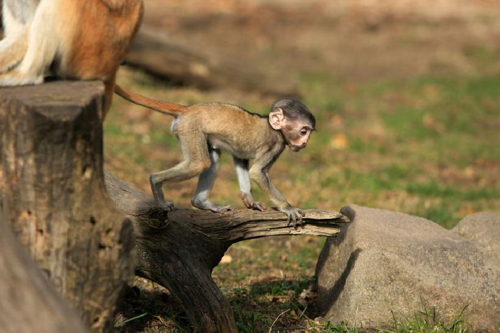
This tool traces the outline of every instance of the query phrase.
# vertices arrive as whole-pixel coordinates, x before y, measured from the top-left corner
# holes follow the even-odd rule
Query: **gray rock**
[[[500,263],[500,214],[498,214],[483,212],[485,213],[476,213],[466,216],[452,231],[467,239],[478,247],[487,256],[492,260]]]
[[[400,213],[356,206],[352,206],[348,209],[343,208],[342,212],[348,216],[355,214],[355,218],[341,238],[328,239],[319,258],[316,270],[318,293],[318,307],[324,319],[336,324],[346,322],[357,327],[372,328],[387,328],[393,324],[393,312],[396,317],[412,317],[415,312],[435,306],[438,316],[445,320],[453,319],[468,305],[465,315],[473,329],[494,331],[500,323],[500,265],[498,261],[491,260],[482,252],[481,248],[456,232],[447,230],[428,220]],[[492,243],[500,241],[497,237]]]

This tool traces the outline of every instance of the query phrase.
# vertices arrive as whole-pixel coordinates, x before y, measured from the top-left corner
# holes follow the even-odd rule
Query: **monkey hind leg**
[[[208,198],[210,190],[211,190],[218,171],[218,163],[220,155],[220,151],[216,149],[210,149],[210,159],[211,163],[210,167],[203,172],[199,177],[199,179],[197,187],[191,202],[194,207],[204,210],[210,210],[214,212],[221,212],[228,211],[232,210],[231,206],[219,206],[211,202]]]
[[[154,197],[157,203],[165,209],[170,211],[174,209],[174,203],[170,201],[165,200],[162,188],[162,184],[163,183],[159,182],[158,175],[158,173],[153,173],[155,174],[150,175],[150,183],[153,194]]]
[[[165,200],[162,188],[164,183],[174,182],[178,182],[190,179],[200,174],[209,167],[209,160],[207,163],[200,161],[201,162],[193,161],[184,161],[174,167],[165,171],[154,173],[150,176],[150,182],[153,194],[157,202],[163,207],[169,210],[173,208],[173,203]]]
[[[150,181],[153,193],[157,202],[167,209],[172,209],[172,204],[164,199],[164,196],[162,190],[162,185],[165,183],[169,183],[178,182],[190,179],[201,174],[210,167],[211,164],[205,136],[202,132],[190,130],[186,131],[185,129],[179,131],[178,135],[183,152],[185,160],[172,168],[165,171],[154,173],[150,176]]]

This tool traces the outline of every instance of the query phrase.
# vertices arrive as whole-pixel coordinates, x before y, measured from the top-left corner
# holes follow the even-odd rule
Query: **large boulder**
[[[492,260],[500,264],[500,215],[492,213],[483,212],[481,213],[476,213],[466,216],[452,231],[467,239],[477,246],[487,256]]]
[[[460,225],[457,231],[446,230],[432,221],[400,213],[356,206],[343,207],[342,213],[350,217],[356,216],[342,237],[328,239],[320,255],[316,270],[318,293],[318,307],[323,318],[335,324],[346,322],[357,327],[372,328],[386,328],[392,325],[394,317],[412,317],[415,312],[434,306],[438,315],[444,320],[452,320],[466,307],[465,316],[473,329],[494,331],[500,324],[500,262],[488,251],[499,248],[500,237],[491,237],[485,242],[478,240],[480,232],[469,222]],[[500,215],[491,214],[479,220],[488,220],[489,235],[498,235],[500,228]],[[467,238],[460,236],[468,234]]]

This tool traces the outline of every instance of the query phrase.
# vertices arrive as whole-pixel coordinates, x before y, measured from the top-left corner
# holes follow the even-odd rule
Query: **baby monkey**
[[[208,197],[217,173],[219,158],[222,150],[229,152],[233,157],[240,189],[241,199],[247,208],[262,211],[267,209],[265,205],[254,200],[251,193],[251,179],[257,183],[279,211],[285,213],[289,224],[293,221],[294,227],[302,222],[303,212],[299,209],[291,206],[270,180],[269,173],[270,168],[287,146],[295,153],[305,148],[311,134],[315,129],[315,118],[306,106],[298,100],[287,98],[276,101],[272,106],[269,116],[254,114],[234,105],[221,103],[206,103],[187,106],[157,101],[116,86],[115,92],[127,100],[165,114],[175,117],[170,128],[180,143],[184,157],[184,161],[170,169],[152,174],[150,178],[151,187],[156,201],[166,209],[173,210],[173,203],[165,200],[162,188],[163,183],[183,181],[199,175],[199,181],[192,200],[192,205],[200,209],[218,212],[231,210],[231,206],[219,206],[209,201]],[[254,160],[250,169],[249,160]]]

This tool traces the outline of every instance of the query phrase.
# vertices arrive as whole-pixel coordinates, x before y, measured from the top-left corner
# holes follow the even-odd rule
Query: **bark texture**
[[[27,248],[37,264],[72,307],[80,313],[85,324],[96,332],[111,329],[117,301],[126,284],[133,276],[133,230],[130,221],[114,209],[112,203],[106,195],[103,177],[102,137],[103,85],[98,82],[53,82],[43,85],[0,89],[0,118],[2,186],[2,214],[22,244]]]
[[[12,233],[8,224],[0,214],[0,331],[12,333],[36,332],[43,333],[84,333],[86,330],[77,315],[71,311],[39,270],[26,252],[19,244]]]
[[[263,237],[285,235],[304,235],[335,236],[343,230],[349,221],[344,215],[336,212],[312,210],[307,210],[303,226],[296,229],[287,225],[285,214],[276,211],[260,212],[248,210],[238,210],[225,213],[213,213],[204,211],[181,209],[168,212],[157,206],[153,198],[136,188],[121,181],[110,174],[106,174],[106,183],[108,191],[117,208],[132,220],[136,236],[136,243],[138,258],[137,274],[152,280],[169,289],[180,302],[192,322],[200,332],[237,332],[231,306],[211,277],[211,273],[231,244],[244,240]]]

